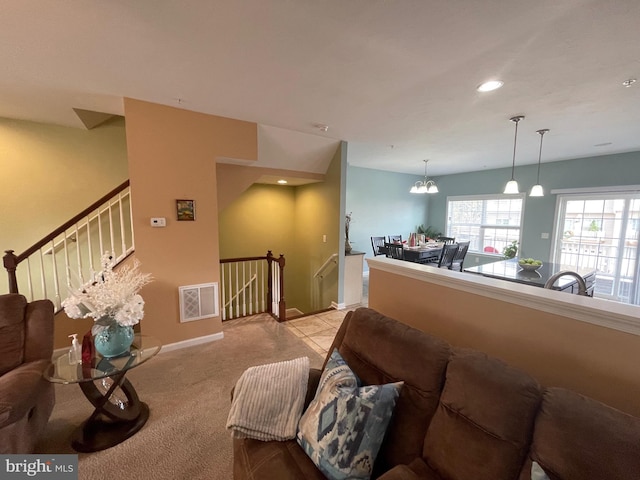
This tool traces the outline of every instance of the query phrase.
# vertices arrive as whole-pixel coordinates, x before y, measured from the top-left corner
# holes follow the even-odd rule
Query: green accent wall
[[[341,238],[340,234],[342,213],[340,200],[341,192],[343,152],[345,145],[342,141],[325,174],[325,181],[297,187],[296,206],[296,263],[293,270],[295,280],[292,292],[300,309],[305,312],[316,311],[330,306],[332,302],[338,302],[339,270],[334,263],[325,270],[322,278],[313,276],[334,253],[339,253]],[[326,235],[327,241],[323,243],[323,235]]]
[[[265,255],[269,249],[275,256],[285,254],[285,299],[287,308],[296,308],[306,313],[329,307],[332,302],[338,302],[338,290],[339,268],[329,267],[322,279],[312,278],[314,274],[331,255],[339,251],[341,207],[340,203],[342,146],[336,152],[325,175],[325,181],[294,187],[258,184],[253,185],[219,214],[220,259],[235,258]],[[326,235],[327,241],[323,243],[323,235]]]
[[[282,253],[286,256],[292,251],[295,244],[294,236],[295,226],[295,188],[290,187],[260,184],[254,184],[249,188],[235,201],[219,214],[220,250],[220,259],[267,255],[267,251],[271,250],[275,257]]]
[[[511,168],[479,171],[435,177],[440,193],[431,195],[412,195],[408,190],[414,182],[423,177],[349,166],[347,172],[346,212],[352,212],[350,239],[354,249],[366,252],[365,258],[373,256],[369,237],[402,234],[404,239],[418,224],[431,225],[442,232],[446,232],[446,204],[448,196],[494,194],[502,192],[511,175]],[[549,192],[554,189],[616,186],[621,185],[640,185],[640,152],[626,153],[545,163],[541,165],[540,181],[545,191],[545,197],[526,197],[525,204],[523,236],[519,255],[548,260],[551,253],[557,196]],[[520,191],[528,193],[531,187],[536,181],[537,165],[528,165],[515,168],[515,178],[519,181]],[[497,257],[469,254],[466,264],[471,265],[494,261]],[[541,239],[541,233],[549,233],[549,239]]]
[[[346,213],[351,212],[352,216],[350,227],[350,241],[354,250],[365,252],[365,259],[373,256],[371,244],[371,236],[377,236],[402,235],[402,239],[408,239],[410,233],[415,231],[417,226],[421,224],[428,226],[428,207],[433,195],[419,194],[412,194],[408,192],[417,180],[422,180],[423,176],[418,176],[364,168],[349,165],[347,170]],[[368,272],[368,266],[365,260],[363,269]]]
[[[640,185],[640,151],[621,154],[593,157],[546,163],[541,164],[540,180],[545,192],[545,197],[529,197],[528,193],[536,181],[537,165],[516,166],[515,177],[519,183],[520,191],[527,193],[524,212],[522,241],[519,256],[537,258],[545,261],[549,261],[553,236],[557,196],[550,193],[554,189],[561,189],[626,185]],[[446,208],[447,196],[490,194],[501,193],[511,174],[511,169],[507,168],[443,176],[435,178],[440,192],[429,197],[428,214],[431,224],[445,232],[446,228]],[[469,254],[466,265],[485,263],[495,259]],[[549,239],[541,239],[541,233],[549,233]]]
[[[90,130],[10,119],[0,118],[0,164],[2,171],[0,178],[0,248],[2,252],[11,249],[19,254],[85,208],[128,179],[128,161],[124,118],[118,117]],[[0,291],[8,292],[7,280],[5,274],[0,276]]]

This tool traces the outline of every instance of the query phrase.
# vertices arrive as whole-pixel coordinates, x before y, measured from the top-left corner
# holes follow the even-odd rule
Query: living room
[[[143,333],[157,337],[166,345],[184,346],[195,340],[223,334],[226,343],[212,341],[208,350],[219,348],[232,358],[241,354],[226,344],[241,339],[240,327],[226,327],[219,318],[182,324],[178,320],[178,286],[220,281],[219,261],[226,256],[264,254],[266,249],[281,249],[289,257],[290,305],[313,311],[344,300],[344,214],[352,213],[350,241],[369,258],[371,235],[408,234],[420,223],[446,231],[448,196],[500,194],[511,174],[513,131],[508,117],[518,112],[528,115],[521,127],[514,172],[524,191],[535,183],[538,157],[535,129],[549,127],[553,135],[547,137],[539,176],[547,194],[542,198],[526,200],[521,246],[525,255],[548,259],[552,249],[557,193],[553,190],[635,186],[640,185],[640,148],[631,148],[617,135],[610,146],[592,147],[609,139],[589,140],[589,153],[566,157],[566,145],[580,129],[563,115],[543,116],[535,103],[511,99],[510,107],[523,111],[502,110],[479,96],[474,106],[456,111],[455,95],[448,111],[430,109],[431,97],[416,103],[424,117],[431,117],[430,129],[415,126],[412,131],[428,131],[420,153],[394,171],[373,163],[362,166],[363,148],[359,138],[338,135],[341,115],[330,121],[328,109],[305,119],[305,136],[326,138],[333,150],[323,157],[322,173],[299,171],[291,164],[289,173],[321,175],[304,185],[277,190],[278,186],[255,183],[265,172],[251,166],[259,162],[260,127],[269,123],[265,110],[287,110],[281,105],[302,103],[313,95],[289,97],[285,94],[250,99],[229,94],[240,108],[235,112],[215,101],[194,104],[189,94],[146,94],[143,89],[133,88],[118,95],[113,90],[102,99],[112,106],[87,101],[75,106],[118,114],[115,118],[87,131],[46,121],[47,115],[18,118],[3,110],[0,135],[7,154],[1,184],[3,212],[0,227],[1,247],[19,252],[86,205],[128,178],[131,183],[137,258],[155,280],[143,288],[147,317],[140,323]],[[500,305],[500,314],[491,318],[485,331],[478,321],[463,322],[457,332],[449,327],[442,307],[419,287],[413,273],[386,271],[380,260],[370,279],[370,305],[409,323],[411,315],[425,317],[437,312],[438,322],[418,322],[422,329],[434,328],[451,343],[477,347],[512,360],[522,353],[503,344],[516,337],[524,321],[536,322],[537,313],[542,317],[542,328],[523,328],[521,333],[542,343],[552,336],[552,354],[562,367],[549,360],[542,377],[557,369],[569,385],[637,416],[640,381],[633,369],[639,350],[638,333],[590,325],[540,309],[540,305],[523,313],[520,307],[437,289],[430,289],[458,306],[460,315],[471,316],[476,301],[489,318],[492,306]],[[467,139],[472,151],[484,150],[483,135],[487,135],[486,164],[474,157],[471,169],[455,172],[433,169],[441,193],[427,196],[409,195],[409,189],[421,176],[423,156],[447,157],[441,150],[426,148],[442,136],[462,144],[452,131],[464,128],[467,113],[477,121],[484,105],[488,126]],[[334,90],[338,100],[351,96],[359,98],[359,104],[377,104],[382,117],[399,118],[403,107],[367,91],[365,78],[360,81],[361,89]],[[622,80],[634,75],[634,64],[621,59],[624,64],[612,73],[623,105],[635,105],[638,85],[622,86]],[[56,321],[57,347],[69,346],[68,334],[87,331],[91,323],[59,317]],[[278,355],[272,346],[243,362],[268,362],[288,354],[314,354],[292,340]],[[517,26],[506,23],[504,35],[515,39],[521,24],[546,19],[542,8],[523,5]],[[173,222],[176,199],[195,198],[198,213],[196,222]],[[340,259],[319,293],[315,289],[313,273],[335,252]],[[223,209],[219,185],[234,183],[236,168],[248,175]],[[218,385],[208,409],[228,408],[228,384]],[[627,1],[610,13],[617,20],[636,15],[637,7]],[[177,349],[162,355],[175,355],[175,376],[186,374],[179,365],[188,354]],[[194,385],[216,374],[216,364],[194,373]],[[386,295],[404,285],[403,306],[399,307]],[[424,85],[405,74],[403,89],[422,90]],[[262,79],[271,53],[261,50],[255,63],[262,66]],[[168,229],[150,228],[150,218],[168,218]],[[150,361],[148,384],[164,381]],[[576,2],[577,14],[586,15],[598,6]],[[534,364],[536,350],[531,344],[521,366]],[[245,104],[264,103],[260,115],[249,115]],[[387,150],[403,151],[402,134],[396,144],[381,140]],[[287,214],[280,218],[265,206],[270,200]],[[189,404],[171,404],[170,393],[161,392],[168,404],[184,412]],[[383,42],[372,42],[378,50],[394,44],[390,33]],[[355,105],[343,117],[367,117]],[[263,208],[256,219],[244,215],[258,205]],[[369,138],[383,137],[383,128],[372,127]],[[480,253],[468,257],[475,264],[489,260]],[[549,15],[562,16],[558,6],[548,3]],[[447,66],[447,59],[439,56],[429,64]],[[238,348],[253,349],[258,342],[238,343]],[[599,110],[581,104],[565,110]],[[328,132],[310,124],[326,120]],[[221,68],[206,78],[230,75]],[[230,376],[241,374],[240,362],[232,368]],[[638,123],[622,120],[628,132]],[[248,205],[237,219],[234,207]],[[514,311],[525,319],[510,323]],[[389,13],[381,1],[373,9]],[[491,64],[491,55],[485,52],[482,63]],[[323,299],[323,304],[313,304],[313,294]],[[390,48],[389,59],[403,49]],[[108,24],[121,16],[111,12]],[[450,73],[464,73],[450,64]],[[615,86],[597,85],[599,92]],[[263,5],[251,6],[266,15]],[[477,70],[484,79],[488,67]],[[288,83],[285,75],[273,83]],[[128,19],[136,16],[130,11],[122,13]],[[454,78],[470,78],[469,71]],[[131,63],[143,62],[140,53]],[[220,443],[227,432],[217,432]],[[99,90],[97,80],[88,89]],[[391,85],[396,74],[385,77]],[[146,58],[154,59],[150,46]],[[227,365],[221,356],[215,361]],[[491,164],[499,156],[501,164]]]

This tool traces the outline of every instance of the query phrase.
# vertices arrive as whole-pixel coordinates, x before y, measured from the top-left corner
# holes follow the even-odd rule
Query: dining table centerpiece
[[[79,288],[72,290],[71,294],[62,302],[65,313],[71,318],[94,318],[94,324],[91,330],[96,350],[104,357],[115,357],[121,355],[129,350],[134,338],[133,326],[139,323],[144,315],[144,301],[139,292],[142,287],[151,281],[151,275],[139,271],[140,262],[135,258],[132,265],[124,265],[115,270],[115,259],[108,251],[101,256],[101,271],[92,274],[92,279]]]

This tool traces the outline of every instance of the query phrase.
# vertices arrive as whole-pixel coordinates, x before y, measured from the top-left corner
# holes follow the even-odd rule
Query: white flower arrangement
[[[65,313],[71,318],[86,318],[91,317],[97,321],[105,317],[113,317],[121,326],[132,326],[138,323],[144,317],[144,300],[138,293],[143,286],[151,281],[151,275],[138,272],[139,260],[135,260],[133,266],[126,265],[113,272],[115,262],[109,252],[105,252],[101,258],[102,270],[92,275],[92,279],[80,288],[72,292],[62,303]]]

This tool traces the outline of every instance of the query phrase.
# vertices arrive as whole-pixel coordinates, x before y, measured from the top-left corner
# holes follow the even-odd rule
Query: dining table
[[[403,243],[403,250],[404,260],[416,263],[433,263],[438,261],[442,252],[443,246],[443,242],[428,242],[421,245],[413,246],[409,246]],[[388,254],[384,246],[379,248],[380,253]]]
[[[439,242],[429,242],[425,244],[413,247],[409,246],[404,246],[404,256],[405,260],[417,263],[430,263],[437,262],[441,255],[443,247],[443,243]]]

